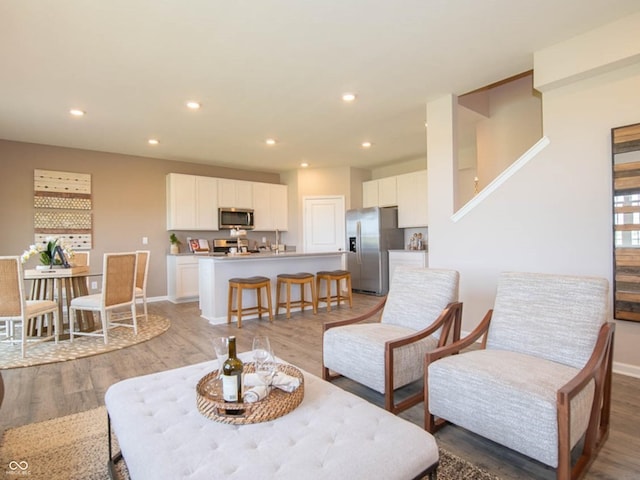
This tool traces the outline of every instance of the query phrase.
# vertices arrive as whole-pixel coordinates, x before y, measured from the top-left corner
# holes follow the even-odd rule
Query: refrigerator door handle
[[[356,259],[358,264],[362,264],[361,249],[361,221],[357,221],[356,228]]]

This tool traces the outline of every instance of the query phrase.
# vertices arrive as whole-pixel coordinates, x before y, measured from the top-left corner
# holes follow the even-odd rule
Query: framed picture
[[[208,242],[206,239],[189,239],[189,246],[192,253],[209,253],[210,250]]]

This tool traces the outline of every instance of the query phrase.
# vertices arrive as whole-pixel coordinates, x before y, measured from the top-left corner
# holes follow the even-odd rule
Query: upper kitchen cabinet
[[[172,173],[167,175],[167,230],[218,230],[218,184],[216,178]]]
[[[253,193],[253,182],[228,179],[218,179],[218,206],[228,208],[237,208],[250,209],[254,208]]]
[[[397,183],[398,227],[402,228],[423,227],[428,226],[427,197],[427,170],[420,171],[399,175],[396,178]]]
[[[363,207],[382,207],[397,206],[397,191],[396,176],[392,177],[388,177],[370,181],[363,182]]]
[[[283,185],[262,183],[253,183],[254,218],[255,226],[254,230],[261,231],[288,230],[288,199],[287,186]]]

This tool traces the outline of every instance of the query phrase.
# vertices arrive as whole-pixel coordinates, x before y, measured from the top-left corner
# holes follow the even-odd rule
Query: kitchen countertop
[[[230,254],[222,256],[212,255],[207,256],[203,254],[203,258],[210,258],[217,261],[255,260],[274,259],[283,258],[306,257],[331,256],[341,255],[345,252],[325,252],[313,253],[291,252],[283,252],[281,253],[260,253],[238,254]]]

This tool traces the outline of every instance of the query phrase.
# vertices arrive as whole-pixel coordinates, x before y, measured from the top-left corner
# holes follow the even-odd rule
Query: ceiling
[[[215,0],[65,0],[52,3],[44,0],[0,0],[0,138],[4,139],[266,171],[279,172],[294,169],[303,161],[314,167],[349,166],[369,168],[425,156],[425,102],[448,93],[462,94],[531,69],[536,51],[639,10],[639,0],[321,0],[236,0],[231,2]],[[344,91],[357,93],[356,101],[348,104],[340,100]],[[192,112],[184,104],[189,100],[201,102],[201,109]],[[72,107],[87,113],[79,119],[68,114]],[[267,137],[278,140],[275,146],[265,145]],[[361,148],[362,141],[373,142],[370,149]],[[148,145],[149,138],[159,139],[159,145]]]

